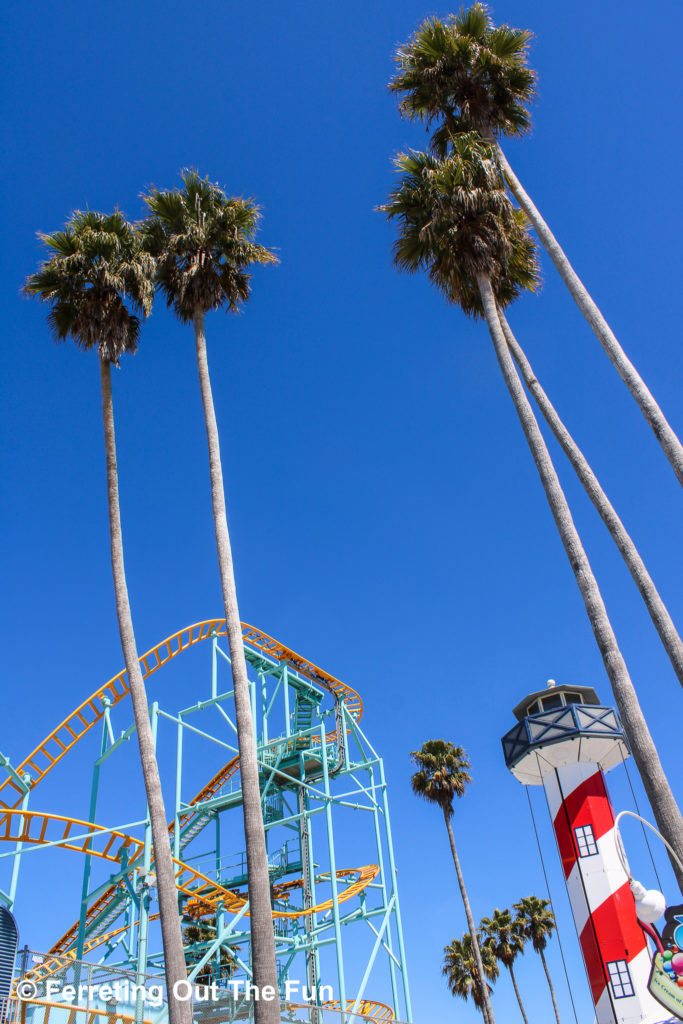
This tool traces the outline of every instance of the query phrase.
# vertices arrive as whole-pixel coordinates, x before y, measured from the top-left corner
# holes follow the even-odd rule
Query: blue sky
[[[261,241],[277,248],[282,264],[256,273],[252,299],[242,316],[210,315],[207,330],[242,616],[358,688],[366,702],[366,731],[387,761],[415,1019],[477,1020],[473,1006],[453,1001],[439,977],[442,947],[465,929],[441,819],[410,795],[408,752],[438,734],[467,747],[475,782],[455,814],[456,833],[476,917],[544,888],[524,792],[505,770],[498,740],[512,724],[511,707],[548,679],[594,685],[605,702],[611,699],[607,677],[485,330],[445,304],[424,279],[400,277],[391,266],[392,227],[374,210],[392,186],[392,154],[425,141],[422,129],[402,122],[385,87],[395,49],[428,13],[449,13],[417,0],[231,4],[75,3],[35,2],[8,10],[2,66],[5,87],[3,304],[6,342],[2,372],[3,664],[2,751],[18,762],[69,710],[121,666],[108,557],[108,529],[96,358],[50,343],[41,308],[18,297],[20,285],[42,255],[34,232],[58,228],[75,207],[121,208],[135,219],[145,185],[172,186],[181,167],[192,164],[236,194],[253,195],[263,207]],[[535,31],[532,61],[540,77],[532,136],[506,146],[510,159],[679,434],[683,429],[679,333],[680,210],[670,197],[680,158],[680,9],[668,0],[658,6],[655,25],[634,2],[553,4],[500,0],[493,16]],[[221,614],[203,430],[191,335],[158,302],[136,355],[114,377],[127,576],[140,651],[192,621]],[[654,437],[546,260],[544,289],[510,311],[512,327],[632,532],[675,619],[683,620],[681,493]],[[680,689],[620,557],[558,455],[558,466],[662,759],[680,799]],[[42,855],[17,909],[24,942],[45,947],[74,918],[77,882],[67,906],[49,894],[70,875],[69,855]],[[589,1019],[587,989],[543,805],[535,802],[580,1019]],[[66,769],[34,804],[86,816],[88,794],[79,773]],[[550,1012],[539,963],[528,954],[519,973],[537,1021]],[[564,1022],[572,1018],[555,939],[550,954]],[[511,987],[503,977],[494,996],[500,1019],[516,1019]],[[633,807],[626,779],[616,770],[611,777],[617,807]],[[628,835],[645,883],[655,884],[635,829]],[[676,890],[659,849],[656,861],[671,897]]]

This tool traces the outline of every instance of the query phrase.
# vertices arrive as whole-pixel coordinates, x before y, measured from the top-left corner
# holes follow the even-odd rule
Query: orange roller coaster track
[[[123,846],[133,857],[142,852],[144,845],[141,841],[121,832],[74,818],[34,811],[11,809],[0,810],[0,841],[18,842],[46,846],[51,845],[98,857],[114,863],[120,863],[119,851]],[[103,844],[100,849],[97,843]]]
[[[93,823],[52,814],[8,809],[0,813],[0,841],[19,842],[44,846],[50,845],[94,856],[115,863],[120,863],[120,859],[113,850],[115,844],[137,854],[143,849],[143,843],[117,830],[109,830]],[[221,903],[228,912],[237,913],[247,904],[247,894],[226,889],[189,865],[173,858],[177,890],[191,898],[186,911],[194,917],[213,910]],[[358,875],[338,896],[338,903],[347,901],[362,891],[378,875],[378,865],[367,865],[356,869],[341,869],[336,872],[337,879]],[[293,919],[332,909],[332,900],[328,900],[306,909],[289,911],[273,910],[273,917]],[[303,885],[303,878],[273,887],[274,900],[288,900],[290,891]],[[102,840],[106,834],[110,837],[101,849],[94,845],[95,840]],[[16,820],[20,826],[12,831],[11,822]],[[86,833],[72,837],[74,833]]]
[[[101,721],[107,708],[117,705],[129,692],[127,672],[123,670],[99,688],[54,729],[15,770],[19,777],[31,776],[27,786],[32,790],[97,722]],[[356,722],[362,717],[363,705],[359,694],[353,689],[257,628],[242,622],[242,632],[244,643],[268,659],[284,662],[308,679],[319,684],[334,696],[344,700],[346,709]],[[185,628],[165,639],[140,657],[143,680],[148,678],[177,656],[203,640],[226,635],[225,619],[210,619]],[[0,794],[6,789],[15,803],[8,803],[0,797],[0,808],[18,807],[25,793],[15,778],[9,776],[0,785]]]
[[[387,1005],[377,1001],[371,1000],[361,1000],[357,1013],[362,1016],[370,1018],[378,1022],[387,1022],[395,1020],[394,1011]],[[338,1001],[330,1001],[322,1004],[324,1008],[339,1011],[341,1010],[341,1003]],[[347,1012],[351,1012],[355,1004],[355,1000],[347,998],[346,1005]]]

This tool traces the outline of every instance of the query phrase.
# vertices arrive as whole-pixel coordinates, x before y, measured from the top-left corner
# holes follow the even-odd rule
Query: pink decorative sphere
[[[672,957],[670,963],[672,968],[677,976],[683,976],[683,953],[679,952]]]

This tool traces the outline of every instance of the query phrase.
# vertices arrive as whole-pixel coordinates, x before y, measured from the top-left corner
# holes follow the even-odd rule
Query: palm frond
[[[492,21],[486,6],[478,2],[467,9],[461,7],[457,15],[452,16],[452,24],[461,35],[470,37],[480,43],[485,42],[492,26]]]

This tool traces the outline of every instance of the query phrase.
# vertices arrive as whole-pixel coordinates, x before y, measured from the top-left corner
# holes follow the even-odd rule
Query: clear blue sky
[[[262,242],[278,248],[282,265],[256,273],[252,300],[242,316],[206,318],[242,615],[357,688],[365,696],[367,732],[387,760],[416,1020],[478,1020],[473,1008],[449,997],[440,978],[441,948],[465,929],[441,819],[410,795],[408,751],[439,734],[468,748],[475,783],[456,809],[456,832],[476,917],[544,888],[523,791],[505,770],[499,745],[518,699],[548,679],[594,685],[607,703],[610,690],[580,599],[484,329],[447,306],[421,278],[401,278],[390,265],[391,227],[374,209],[392,186],[392,154],[424,140],[423,130],[403,123],[385,87],[396,48],[428,13],[449,13],[418,0],[227,4],[36,2],[7,10],[2,68],[5,85],[3,294],[5,353],[2,369],[3,684],[1,749],[17,763],[70,709],[121,666],[110,575],[97,359],[50,342],[41,308],[18,297],[21,283],[41,256],[34,232],[58,228],[75,207],[122,208],[135,219],[145,185],[172,186],[181,167],[193,164],[234,193],[254,196],[263,206]],[[511,160],[672,422],[681,433],[680,212],[676,182],[680,161],[680,6],[665,0],[652,16],[634,0],[556,4],[500,0],[493,16],[536,32],[532,61],[541,78],[531,138],[507,146]],[[138,351],[114,378],[128,583],[140,651],[187,623],[221,613],[202,421],[191,336],[158,303]],[[551,268],[544,265],[544,292],[519,302],[509,317],[536,368],[632,531],[674,617],[683,622],[681,492],[649,429]],[[601,523],[557,460],[653,734],[680,798],[681,691],[633,586]],[[75,916],[77,881],[66,904],[53,895],[71,877],[69,854],[42,856],[17,909],[24,941],[45,948]],[[541,800],[538,812],[581,1021],[590,1020],[587,989]],[[65,770],[34,804],[86,816],[88,799],[81,776]],[[530,953],[519,972],[537,1022],[551,1013],[539,964]],[[509,981],[502,978],[494,996],[500,1019],[517,1020]],[[572,1018],[554,939],[550,956],[565,1024]],[[616,805],[633,806],[623,775],[612,774]],[[671,897],[676,894],[663,857],[656,852]],[[640,839],[633,829],[633,856],[640,866]],[[654,884],[651,869],[642,861],[643,882]]]

